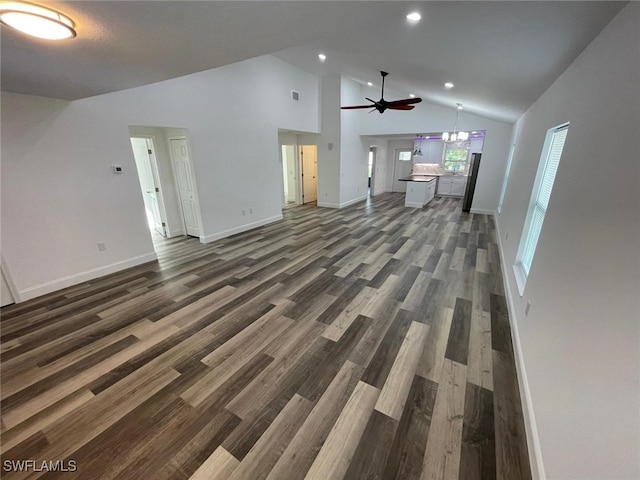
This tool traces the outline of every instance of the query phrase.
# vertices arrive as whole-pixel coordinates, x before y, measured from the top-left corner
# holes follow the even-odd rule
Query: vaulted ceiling
[[[502,121],[513,122],[538,98],[627,2],[605,1],[568,2],[564,1],[428,2],[378,1],[80,1],[40,2],[72,17],[77,26],[77,38],[52,43],[23,36],[2,25],[1,30],[1,90],[72,100],[157,82],[271,53],[294,65],[319,75],[337,73],[363,83],[374,82],[372,97],[379,93],[379,70],[388,70],[387,88],[404,95],[413,93],[430,101],[449,106],[461,101],[469,112]],[[415,25],[407,21],[405,14],[419,10],[423,19]],[[456,84],[451,91],[442,86],[447,80]],[[327,61],[319,62],[317,55],[321,51],[327,55]]]

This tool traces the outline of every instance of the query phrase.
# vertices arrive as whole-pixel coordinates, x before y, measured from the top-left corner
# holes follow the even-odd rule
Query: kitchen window
[[[542,152],[527,214],[514,267],[514,271],[520,295],[524,293],[524,288],[532,263],[537,244],[541,233],[553,186],[568,131],[569,123],[548,130]]]
[[[466,170],[468,158],[468,149],[466,148],[453,149],[446,149],[444,159],[444,171],[457,172]]]

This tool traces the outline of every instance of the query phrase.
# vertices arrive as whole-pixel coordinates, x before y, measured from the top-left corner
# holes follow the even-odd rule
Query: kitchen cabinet
[[[442,176],[439,178],[437,191],[438,195],[464,196],[465,187],[467,178],[466,176]]]
[[[444,142],[440,141],[427,141],[426,161],[425,159],[423,163],[438,164],[442,164],[443,162]]]

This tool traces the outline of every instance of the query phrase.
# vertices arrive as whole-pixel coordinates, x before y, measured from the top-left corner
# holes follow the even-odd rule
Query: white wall
[[[202,240],[210,241],[281,218],[281,176],[278,148],[278,128],[315,132],[319,131],[318,118],[319,79],[269,55],[235,64],[147,86],[71,102],[7,93],[2,93],[2,248],[8,271],[23,300],[156,257],[145,222],[144,208],[130,144],[128,125],[180,126],[189,132],[202,216]],[[110,166],[117,163],[124,166],[125,174],[112,176]],[[289,99],[292,88],[300,92],[300,102]],[[97,252],[97,241],[105,241],[106,252]],[[242,216],[241,211],[250,207],[254,214]]]
[[[345,206],[366,199],[368,186],[368,160],[369,142],[360,137],[360,116],[357,111],[347,110],[339,110],[340,116],[341,139],[340,160],[340,205]],[[340,85],[341,105],[350,105],[362,102],[360,84],[342,76]]]
[[[640,123],[639,87],[640,83],[640,4],[631,2],[601,33],[519,121],[514,158],[502,212],[498,219],[507,284],[512,302],[510,312],[518,347],[525,399],[533,416],[528,432],[535,435],[530,445],[540,447],[531,460],[548,479],[640,479],[640,302],[640,162],[638,142]],[[511,266],[515,259],[546,130],[567,121],[571,123],[545,220],[523,296],[519,296]],[[532,303],[528,316],[523,312],[527,302]]]
[[[473,200],[472,211],[481,212],[494,212],[497,206],[505,167],[509,150],[512,125],[484,118],[470,113],[465,109],[459,116],[458,126],[460,130],[470,131],[475,130],[486,130],[482,159]],[[360,117],[360,131],[362,135],[415,134],[430,132],[440,132],[452,129],[455,121],[456,108],[446,108],[423,100],[413,111],[387,111],[382,115],[374,113],[357,113]],[[397,98],[396,94],[388,93],[388,99]],[[363,87],[360,97],[364,98],[366,91]],[[390,146],[390,155],[392,150]]]
[[[321,114],[321,133],[318,138],[318,197],[317,202],[318,206],[338,208],[340,204],[340,184],[341,178],[340,165],[341,147],[340,112],[340,77],[336,74],[322,77],[321,82],[321,104],[320,108]]]
[[[387,184],[387,178],[388,164],[387,160],[388,154],[388,139],[370,139],[370,144],[377,147],[375,163],[375,174],[374,179],[375,185],[372,193],[376,195],[381,193],[391,191]]]

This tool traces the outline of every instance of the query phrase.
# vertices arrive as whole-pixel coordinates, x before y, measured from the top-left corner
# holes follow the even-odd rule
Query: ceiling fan
[[[343,109],[357,109],[372,108],[371,111],[376,110],[382,114],[386,109],[399,110],[411,110],[414,108],[414,104],[419,103],[423,100],[418,97],[392,101],[388,101],[384,99],[384,84],[385,78],[388,74],[388,72],[381,71],[382,81],[382,88],[381,99],[377,102],[367,97],[364,97],[371,102],[373,103],[369,105],[347,106],[340,107]]]

